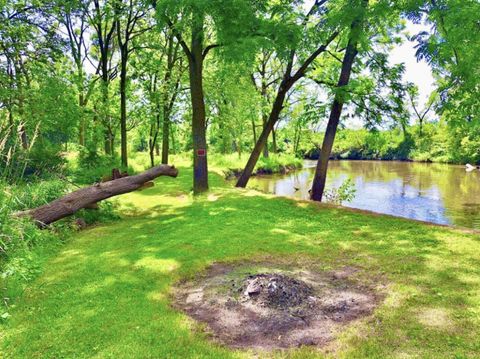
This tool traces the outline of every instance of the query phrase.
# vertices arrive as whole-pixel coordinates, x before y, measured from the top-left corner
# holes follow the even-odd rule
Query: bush
[[[13,216],[14,212],[42,205],[56,198],[66,190],[66,184],[60,181],[45,181],[34,184],[30,183],[12,187],[0,182],[0,285],[3,290],[2,295],[3,310],[0,306],[0,317],[4,319],[8,317],[8,306],[14,296],[19,294],[25,284],[36,276],[39,271],[41,252],[36,250],[40,248],[44,250],[56,247],[61,244],[65,227],[60,225],[51,230],[40,230],[33,221],[26,218],[20,219]]]
[[[298,169],[303,167],[303,160],[296,157],[292,155],[284,155],[270,154],[270,156],[266,158],[265,157],[261,157],[258,162],[256,168],[256,173],[265,173],[269,174],[274,173],[283,173],[287,172],[291,170]]]
[[[37,143],[28,154],[27,164],[25,170],[24,176],[42,176],[42,177],[51,173],[60,173],[64,172],[66,161],[62,155],[60,147],[49,142],[41,143]]]
[[[340,205],[345,202],[350,202],[354,199],[356,194],[356,190],[355,185],[351,179],[347,179],[337,188],[332,188],[325,191],[324,196],[326,201],[332,203]]]
[[[292,155],[280,154],[271,154],[268,158],[262,156],[258,161],[253,174],[261,174],[284,173],[296,169],[303,168],[303,160]],[[239,158],[238,154],[231,154],[223,155],[215,154],[210,157],[211,163],[216,168],[221,170],[227,178],[240,174],[243,170],[248,159],[247,155]]]
[[[113,168],[118,168],[122,171],[126,171],[130,174],[134,173],[133,168],[124,168],[122,167],[118,158],[101,155],[95,150],[90,150],[82,147],[79,151],[76,165],[72,172],[73,182],[80,184],[91,184],[102,181],[106,177],[110,176]]]
[[[102,223],[109,222],[116,220],[120,218],[116,211],[117,207],[117,202],[111,200],[99,202],[99,209],[97,210],[83,209],[77,212],[73,217],[75,219],[83,219],[86,225],[91,225],[102,222]]]

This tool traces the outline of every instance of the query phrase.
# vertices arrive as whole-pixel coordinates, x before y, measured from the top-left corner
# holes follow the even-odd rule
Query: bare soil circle
[[[371,315],[379,303],[382,297],[371,284],[367,285],[356,278],[357,269],[351,267],[347,267],[334,271],[313,271],[302,269],[280,269],[274,266],[257,268],[245,265],[239,266],[219,264],[213,264],[200,279],[179,284],[174,290],[174,307],[181,310],[196,321],[207,325],[208,330],[216,340],[232,348],[248,348],[266,350],[291,348],[305,346],[323,347],[334,340],[337,332],[354,321]]]

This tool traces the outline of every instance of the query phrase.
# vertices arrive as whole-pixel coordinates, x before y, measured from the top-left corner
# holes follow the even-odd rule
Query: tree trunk
[[[163,112],[162,155],[162,164],[167,164],[168,162],[170,147],[169,138],[170,140],[170,118],[171,114],[177,94],[179,82],[179,78],[175,87],[173,90],[171,85],[174,67],[177,60],[177,51],[178,47],[175,47],[173,34],[168,38],[167,67],[167,68],[165,73],[162,97]],[[170,99],[170,90],[174,92],[172,97]]]
[[[170,121],[170,115],[168,107],[165,103],[163,109],[163,125],[162,152],[162,164],[168,164],[169,153]]]
[[[113,153],[111,135],[109,130],[107,129],[105,129],[104,134],[104,151],[106,155],[110,155]]]
[[[322,45],[314,51],[293,75],[291,73],[295,58],[295,50],[291,51],[289,61],[287,65],[287,70],[284,74],[276,95],[268,120],[251,154],[243,172],[236,185],[236,187],[246,187],[247,184],[262,150],[267,143],[268,137],[274,126],[278,122],[281,111],[282,111],[285,99],[288,92],[297,81],[302,78],[310,65],[318,56],[326,50],[328,45],[338,36],[338,32],[334,32],[329,38],[326,43]]]
[[[155,149],[154,145],[150,145],[149,148],[149,155],[150,159],[151,167],[154,167],[155,163],[155,156],[154,149]]]
[[[276,133],[275,128],[272,128],[272,151],[275,155],[277,152],[277,148]]]
[[[267,136],[264,147],[263,148],[263,155],[266,159],[267,158],[269,157],[268,142],[268,134]],[[262,117],[263,126],[265,129],[268,119],[265,113]]]
[[[98,183],[92,186],[80,189],[43,206],[26,211],[16,213],[15,215],[19,217],[29,217],[35,220],[39,226],[43,227],[56,221],[76,213],[80,209],[94,206],[99,201],[115,196],[133,191],[139,189],[145,184],[160,176],[167,176],[176,177],[179,171],[173,166],[162,165],[146,171],[138,175],[121,178],[102,183]]]
[[[19,126],[19,135],[23,149],[26,150],[29,148],[29,144],[28,137],[25,126],[23,123]]]
[[[342,88],[348,85],[351,75],[353,65],[358,52],[357,49],[359,38],[363,25],[362,19],[358,18],[352,23],[350,36],[342,63],[341,71],[337,87],[337,91],[333,103],[319,159],[317,165],[312,187],[311,195],[311,199],[315,201],[321,201],[324,193],[329,160],[333,146],[338,126],[345,100],[345,93],[342,92]],[[362,0],[362,5],[366,8],[368,4],[368,0]]]
[[[149,148],[149,154],[151,167],[154,167],[155,163],[155,146],[156,148],[155,138],[153,134],[155,130],[154,126],[152,123],[150,126],[149,138],[148,142]]]
[[[206,131],[206,116],[203,86],[203,36],[204,18],[203,14],[194,14],[192,29],[192,34],[191,55],[189,59],[190,82],[190,86],[192,109],[192,130],[194,167],[193,188],[195,194],[201,193],[208,190],[208,175],[207,154]]]
[[[120,116],[121,138],[121,162],[123,167],[128,168],[128,160],[127,137],[127,123],[126,97],[127,67],[127,51],[122,49],[121,69],[120,74],[120,108],[121,112]]]
[[[79,93],[79,103],[80,111],[79,132],[79,145],[81,146],[85,146],[86,142],[85,138],[86,136],[86,126],[84,109],[85,103],[84,97],[83,93]]]
[[[299,125],[295,125],[294,140],[294,146],[293,150],[295,155],[297,155],[299,148],[300,139],[301,133],[301,129]]]
[[[240,187],[245,188],[247,184],[264,146],[265,146],[269,135],[278,119],[283,108],[283,104],[288,91],[291,86],[288,86],[283,82],[280,87],[274,103],[268,120],[265,125],[261,134],[250,156],[245,168],[237,182],[236,187]]]
[[[155,117],[150,124],[149,143],[149,151],[150,157],[151,167],[154,167],[155,163],[155,156],[159,156],[159,148],[158,139],[160,124],[160,104],[156,96],[151,95],[157,93],[157,77],[156,73],[153,77],[153,89],[150,89],[151,97],[155,99]]]
[[[171,146],[172,144],[171,148],[172,154],[175,154],[176,152],[175,138],[175,134],[174,131],[171,130],[170,132],[171,136]]]

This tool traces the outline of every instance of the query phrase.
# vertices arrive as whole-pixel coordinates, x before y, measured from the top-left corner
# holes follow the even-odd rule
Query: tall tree
[[[184,68],[182,58],[179,52],[179,44],[176,40],[170,30],[166,35],[166,61],[161,94],[161,100],[163,120],[162,131],[162,147],[161,160],[162,164],[168,164],[169,160],[170,144],[171,117],[174,106],[180,91],[180,83]]]
[[[190,93],[191,97],[192,115],[193,162],[194,166],[194,172],[193,187],[194,193],[200,193],[208,190],[208,168],[207,155],[206,126],[206,114],[203,83],[203,67],[204,61],[210,50],[218,46],[217,44],[205,45],[205,9],[192,4],[189,15],[191,20],[191,37],[190,46],[183,38],[183,36],[170,19],[166,19],[167,24],[174,33],[184,52],[189,62]]]
[[[86,107],[92,92],[95,79],[90,79],[85,68],[85,62],[90,60],[88,56],[90,51],[88,39],[88,32],[89,28],[88,19],[88,3],[82,0],[71,1],[59,0],[57,6],[58,6],[57,15],[58,20],[63,26],[66,36],[69,51],[75,67],[74,82],[77,88],[78,94],[78,104],[81,110],[81,114],[78,131],[78,142],[81,146],[85,146],[86,142],[86,128],[87,124],[86,111]]]
[[[479,0],[411,0],[408,15],[411,20],[418,23],[425,23],[431,27],[431,31],[422,31],[414,36],[413,40],[417,42],[417,56],[419,60],[426,60],[431,66],[436,77],[438,98],[435,109],[449,125],[458,141],[455,146],[460,147],[462,140],[478,142],[478,138],[472,138],[473,133],[477,132],[478,116],[480,112],[480,97],[471,94],[480,93],[480,68],[478,57],[480,50],[480,27],[479,22],[480,4]]]
[[[95,31],[94,42],[98,50],[98,63],[96,72],[100,75],[101,81],[101,99],[102,105],[100,111],[100,120],[104,127],[104,150],[107,155],[113,155],[114,151],[114,137],[116,124],[109,111],[109,106],[110,102],[109,95],[109,87],[111,82],[117,75],[115,67],[112,62],[114,50],[114,38],[116,25],[115,20],[113,4],[108,0],[93,0],[93,6],[90,7],[88,13],[89,21]]]
[[[194,193],[200,193],[208,190],[208,172],[206,126],[206,108],[204,94],[203,74],[205,60],[212,49],[222,46],[230,48],[241,40],[253,35],[255,24],[256,4],[248,0],[216,0],[202,1],[186,0],[180,1],[170,1],[156,2],[159,17],[166,23],[173,32],[184,52],[189,64],[189,72],[192,120],[193,164],[194,164],[193,187]],[[190,40],[185,40],[188,35]]]
[[[271,132],[278,121],[286,98],[289,91],[298,81],[304,77],[312,64],[321,54],[325,52],[330,44],[338,35],[338,31],[334,30],[330,32],[330,27],[326,32],[317,37],[315,48],[312,52],[306,54],[299,49],[313,44],[300,43],[286,52],[289,54],[283,58],[284,62],[284,69],[268,119],[258,140],[241,175],[236,184],[237,187],[246,187],[250,177]],[[312,18],[316,15],[320,15],[320,19],[316,18],[317,26],[322,20],[323,5],[328,1],[324,0],[317,0],[307,14],[300,14],[301,27],[299,31],[304,31],[304,39],[308,41],[312,38],[309,31]],[[287,12],[294,12],[291,8],[287,8]],[[298,18],[294,20],[294,24],[298,23]],[[297,70],[293,69],[296,64],[298,66]]]
[[[353,64],[358,53],[358,45],[363,32],[364,22],[368,5],[368,0],[358,0],[358,2],[351,11],[357,15],[351,26],[348,42],[342,64],[336,92],[331,111],[319,159],[317,165],[312,187],[311,195],[311,199],[315,201],[321,201],[324,193],[328,164],[342,111],[346,98],[346,94],[343,89],[348,85],[352,71]]]
[[[417,86],[411,83],[407,85],[406,90],[410,103],[417,120],[419,124],[419,133],[421,137],[423,134],[423,125],[428,115],[431,111],[435,103],[437,97],[435,92],[431,94],[423,108],[420,108],[418,102],[419,91]]]
[[[258,64],[255,71],[252,75],[252,81],[255,87],[261,96],[262,102],[261,114],[262,120],[262,128],[265,128],[268,120],[268,109],[271,105],[271,89],[281,78],[281,74],[279,74],[278,62],[275,61],[274,51],[269,49],[262,49],[259,55]],[[266,144],[263,149],[263,157],[269,157],[268,140],[268,136],[267,138]],[[255,124],[254,129],[255,131]]]
[[[115,25],[120,56],[120,122],[121,144],[121,162],[123,167],[128,167],[127,125],[127,69],[130,54],[137,48],[131,44],[138,37],[153,27],[141,22],[146,16],[149,9],[141,2],[137,0],[128,0],[125,2],[122,0],[115,1]]]

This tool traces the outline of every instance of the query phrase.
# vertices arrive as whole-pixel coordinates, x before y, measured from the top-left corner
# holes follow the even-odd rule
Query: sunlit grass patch
[[[249,190],[237,190],[228,186],[219,174],[211,174],[211,193],[195,197],[191,192],[191,169],[181,168],[178,179],[160,178],[155,181],[155,187],[123,196],[119,201],[125,214],[122,220],[78,232],[44,267],[44,272],[29,288],[11,311],[12,316],[2,326],[2,347],[6,357],[17,358],[48,357],[139,357],[226,358],[249,357],[255,353],[233,351],[212,342],[202,328],[170,306],[172,286],[177,282],[198,277],[213,263],[281,262],[288,266],[315,266],[323,270],[353,267],[359,268],[362,281],[381,284],[386,298],[372,316],[339,333],[335,345],[322,354],[313,348],[297,349],[290,353],[274,353],[278,357],[312,358],[321,356],[358,358],[417,357],[476,357],[480,352],[480,280],[480,238],[477,234],[417,223],[406,220],[279,198]]]

